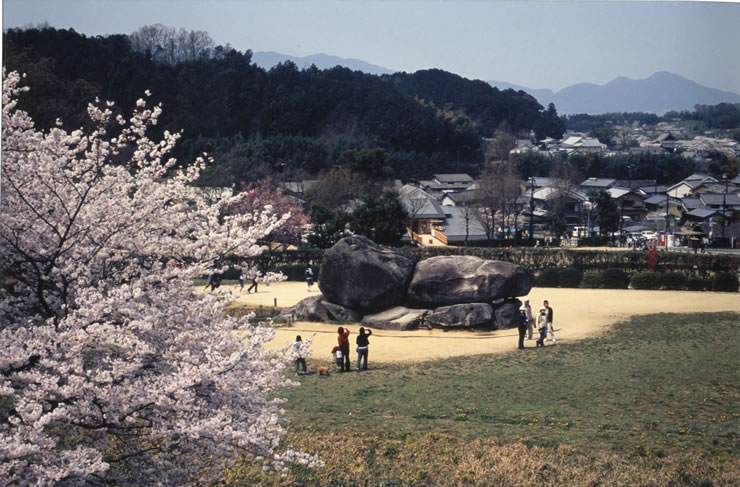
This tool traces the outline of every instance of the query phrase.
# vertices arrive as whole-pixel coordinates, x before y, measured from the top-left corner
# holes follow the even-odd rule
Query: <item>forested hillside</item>
[[[547,137],[560,138],[566,128],[558,116],[554,105],[544,111],[535,98],[525,92],[509,89],[502,91],[485,82],[478,80],[471,81],[454,74],[436,69],[416,71],[412,74],[398,73],[389,76],[403,93],[416,98],[423,103],[437,107],[446,116],[462,124],[473,126],[481,136],[490,137],[501,122],[506,121],[514,132],[527,132],[533,128],[539,139]]]
[[[511,90],[500,91],[480,81],[472,81],[438,70],[378,77],[343,68],[298,70],[294,64],[284,63],[266,71],[251,63],[251,51],[241,52],[222,46],[209,47],[203,54],[163,62],[152,49],[134,49],[129,35],[87,37],[72,30],[42,29],[10,30],[2,35],[5,68],[26,73],[32,90],[22,97],[21,104],[43,129],[53,126],[59,117],[66,129],[76,128],[85,123],[87,103],[95,98],[116,101],[116,108],[125,114],[148,89],[151,103],[162,103],[164,112],[157,130],[184,131],[175,155],[184,163],[207,151],[217,163],[203,180],[203,184],[225,184],[256,180],[269,174],[288,179],[312,176],[343,163],[375,177],[424,178],[435,172],[478,172],[483,162],[484,137],[490,137],[499,122],[506,121],[515,131],[541,130],[556,117],[553,106],[546,111],[529,95]],[[362,149],[376,149],[370,167],[358,156]]]

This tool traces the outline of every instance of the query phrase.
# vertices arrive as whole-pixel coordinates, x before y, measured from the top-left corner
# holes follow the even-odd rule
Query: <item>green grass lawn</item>
[[[579,450],[596,449],[613,451],[622,456],[662,457],[667,454],[689,450],[706,455],[718,454],[737,458],[737,439],[740,410],[740,350],[738,338],[739,313],[681,315],[663,314],[637,318],[614,326],[602,337],[539,349],[531,348],[506,354],[452,359],[406,365],[372,363],[372,338],[370,354],[371,371],[333,374],[329,378],[312,375],[299,378],[302,386],[287,392],[285,408],[292,435],[356,434],[389,438],[432,433],[447,435],[467,441],[494,438],[501,442],[550,447],[567,444]]]

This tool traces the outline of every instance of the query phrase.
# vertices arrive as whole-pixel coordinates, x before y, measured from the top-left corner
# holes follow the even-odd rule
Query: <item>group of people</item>
[[[339,327],[337,331],[338,335],[337,339],[338,345],[333,348],[331,352],[334,357],[335,361],[341,372],[347,372],[351,371],[350,351],[350,343],[349,339],[350,331],[348,328]],[[360,326],[358,335],[356,339],[356,350],[357,354],[356,371],[367,370],[367,366],[369,347],[369,338],[373,331]]]
[[[339,327],[337,339],[338,343],[331,351],[333,357],[336,364],[339,368],[339,372],[347,372],[351,371],[350,349],[350,343],[349,338],[350,332],[349,328]],[[357,354],[356,371],[367,370],[368,366],[369,338],[372,334],[372,330],[367,330],[363,327],[360,327],[358,336],[356,338],[356,350]],[[296,354],[295,367],[296,375],[307,374],[307,368],[305,358],[307,355],[307,350],[299,334],[294,343],[294,347]]]
[[[534,326],[537,325],[539,337],[536,341],[536,347],[544,347],[545,340],[549,337],[551,342],[556,342],[553,326],[553,310],[548,300],[544,300],[543,305],[535,319],[528,298],[521,307],[518,326],[519,336],[518,349],[524,349],[525,336],[529,340],[534,339]],[[340,372],[347,372],[351,371],[349,328],[337,327],[337,346],[332,348],[331,353]],[[367,366],[369,351],[369,338],[372,334],[372,330],[360,327],[356,342],[357,361],[355,371],[367,370]],[[307,374],[306,360],[307,350],[299,334],[294,343],[296,353],[295,366],[296,375]]]
[[[540,335],[536,342],[536,347],[544,347],[544,343],[549,335],[551,342],[556,342],[553,326],[553,310],[548,300],[544,300],[543,305],[540,309],[536,319],[533,314],[528,298],[520,308],[519,324],[518,325],[519,336],[518,349],[525,349],[524,345],[525,335],[529,341],[533,339],[534,327],[536,323]]]

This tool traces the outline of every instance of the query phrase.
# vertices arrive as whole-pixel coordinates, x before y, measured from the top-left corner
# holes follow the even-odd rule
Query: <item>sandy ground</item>
[[[740,311],[740,294],[705,292],[533,288],[528,297],[535,314],[547,298],[554,311],[554,325],[557,344],[566,343],[604,333],[615,323],[631,316],[655,313],[671,313]],[[516,329],[476,333],[467,331],[420,330],[399,332],[374,329],[370,340],[369,363],[376,362],[422,361],[450,357],[511,351],[517,348],[518,334]],[[296,322],[290,327],[279,328],[275,339],[267,345],[278,348],[293,341],[296,335],[312,339],[312,355],[308,360],[309,367],[317,362],[330,363],[330,350],[336,343],[337,325],[305,322]],[[257,294],[243,294],[233,305],[273,306],[276,300],[279,307],[287,308],[307,297],[316,295],[320,292],[315,284],[311,293],[303,282],[282,282],[260,287]],[[348,325],[351,331],[350,340],[354,345],[360,324]],[[535,341],[525,340],[525,347],[534,347]],[[350,357],[354,365],[356,354],[353,345]],[[545,344],[551,347],[552,341]]]

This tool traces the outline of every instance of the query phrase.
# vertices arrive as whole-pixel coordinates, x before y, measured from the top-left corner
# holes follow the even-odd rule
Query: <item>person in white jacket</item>
[[[539,338],[536,342],[536,347],[544,347],[544,342],[547,335],[547,312],[544,307],[540,309],[540,313],[538,316],[538,330],[540,334]]]

